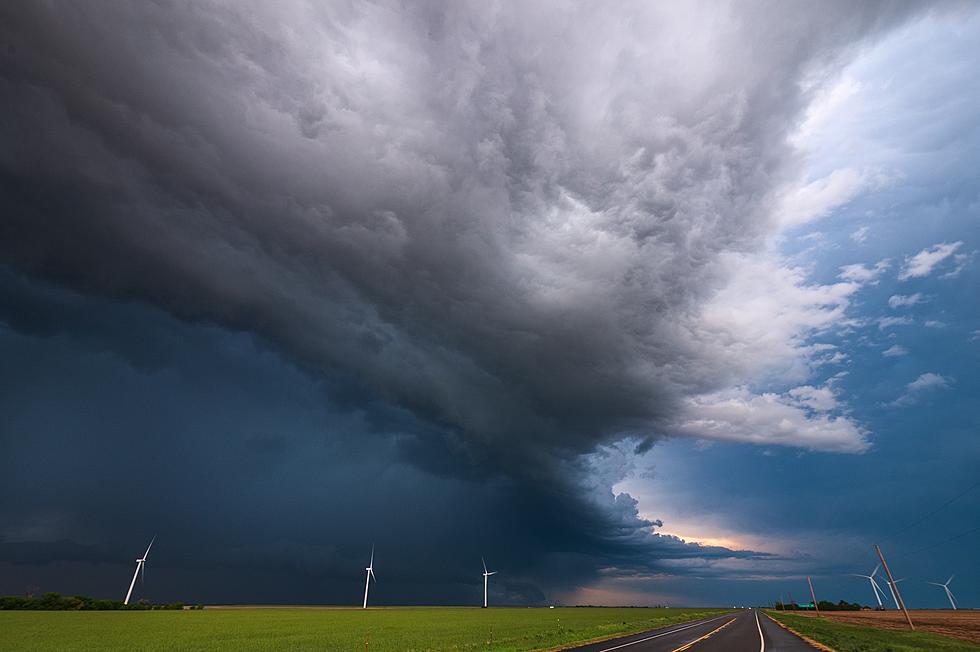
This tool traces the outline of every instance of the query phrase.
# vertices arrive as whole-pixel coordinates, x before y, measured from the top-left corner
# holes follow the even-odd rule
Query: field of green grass
[[[77,650],[134,651],[167,650],[196,651],[241,650],[341,650],[377,652],[400,652],[456,650],[489,650],[508,652],[555,649],[580,641],[626,634],[716,615],[726,610],[700,609],[593,608],[530,609],[526,608],[384,608],[369,609],[265,608],[244,608],[195,611],[0,611],[0,648],[4,650],[61,651]]]
[[[834,622],[824,618],[817,618],[776,611],[768,611],[773,618],[807,637],[833,648],[839,652],[979,652],[980,647],[961,640],[926,632],[899,631],[866,627]]]

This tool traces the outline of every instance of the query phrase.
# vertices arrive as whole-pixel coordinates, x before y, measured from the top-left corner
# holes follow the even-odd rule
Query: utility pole
[[[883,567],[888,577],[889,582],[908,623],[910,630],[915,631],[915,628],[910,617],[900,593],[881,550],[879,546],[875,544],[875,549],[881,561]]]
[[[807,576],[808,585],[810,590],[815,612],[819,617],[819,610],[815,596],[812,584],[811,577]]]

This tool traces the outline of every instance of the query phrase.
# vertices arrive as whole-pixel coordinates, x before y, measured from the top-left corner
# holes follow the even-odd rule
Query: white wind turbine
[[[124,601],[124,605],[128,605],[130,600],[131,596],[137,577],[142,572],[145,578],[145,563],[149,552],[155,540],[155,535],[151,540],[151,541],[143,556],[136,560],[137,564],[136,569]]]
[[[366,576],[366,581],[363,604],[363,608],[367,609],[368,595],[370,582],[373,578],[376,582],[373,569],[374,546],[372,543],[372,551],[369,566],[365,569],[367,573]]]
[[[879,563],[870,575],[852,574],[851,575],[868,579],[874,592],[879,609],[884,609],[881,597],[884,593],[877,584],[874,578],[881,567]]]
[[[886,583],[890,590],[893,600],[896,609],[900,609],[900,608],[894,586],[890,583]],[[896,585],[900,582],[904,580],[904,578],[893,581]]]
[[[928,582],[930,584],[942,587],[945,591],[946,595],[949,600],[953,610],[957,609],[954,599],[954,597],[952,593],[948,587],[952,580],[954,576],[952,574],[945,583],[941,584],[940,583]]]
[[[483,563],[484,573],[483,571],[484,587],[484,593],[483,608],[488,608],[488,601],[487,597],[488,593],[488,577],[492,575],[497,573],[497,571],[488,571],[484,560],[481,556],[481,562]]]

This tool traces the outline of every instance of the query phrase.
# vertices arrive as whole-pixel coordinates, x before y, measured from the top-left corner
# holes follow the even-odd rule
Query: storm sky
[[[973,5],[888,2],[464,3],[159,2],[123,3],[20,2],[0,8],[0,593],[46,590],[122,598],[135,557],[158,536],[139,596],[188,602],[357,603],[371,544],[377,544],[375,603],[471,604],[480,598],[480,556],[495,570],[491,601],[516,604],[763,604],[815,581],[827,598],[870,601],[866,585],[845,574],[872,570],[874,542],[894,557],[911,605],[942,606],[942,592],[924,584],[957,573],[954,591],[966,607],[980,603],[979,478],[980,220],[980,14]]]

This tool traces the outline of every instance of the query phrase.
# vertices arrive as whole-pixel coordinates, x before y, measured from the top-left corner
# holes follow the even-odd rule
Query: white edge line
[[[600,650],[597,652],[609,652],[644,642],[688,629],[706,624],[729,616],[732,614],[726,614],[707,620],[694,623],[682,627],[634,641],[626,643],[616,646]]]
[[[755,610],[755,616],[760,637],[760,652],[764,652],[765,648],[764,636],[762,631],[760,622],[758,614],[758,610]]]

